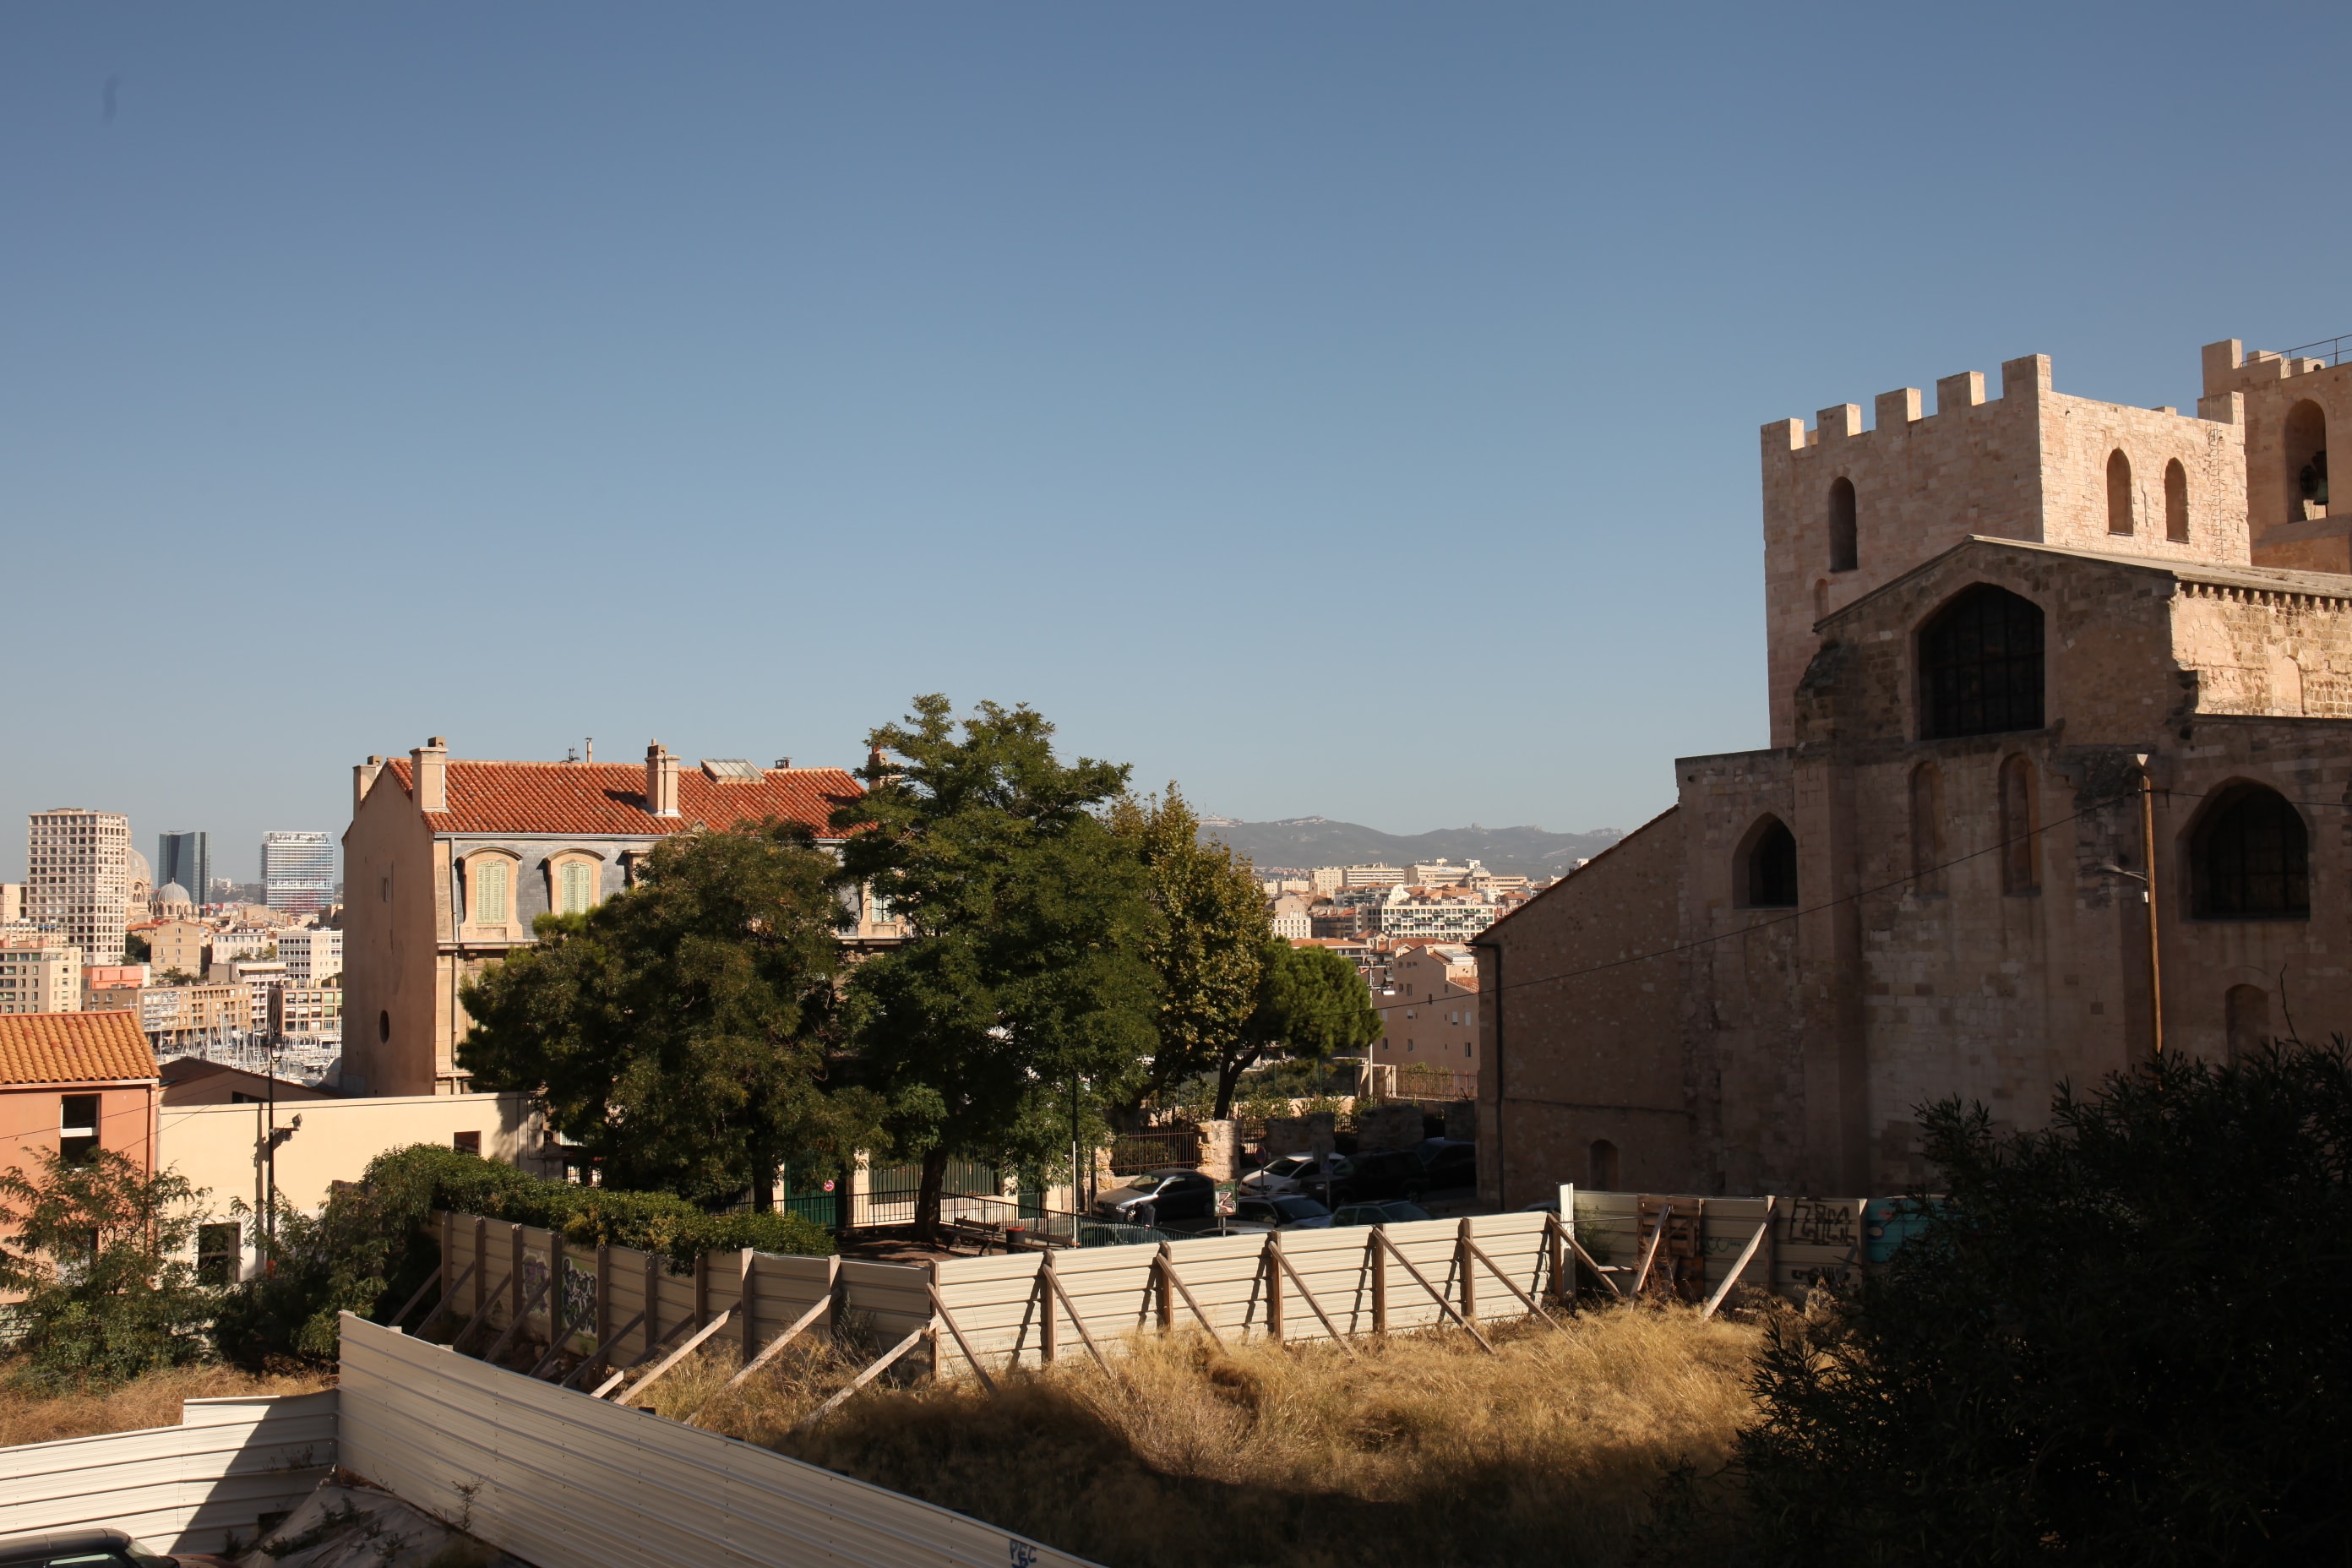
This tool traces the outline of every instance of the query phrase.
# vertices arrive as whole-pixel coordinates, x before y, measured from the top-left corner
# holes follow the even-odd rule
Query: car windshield
[[[1265,1168],[1268,1174],[1279,1176],[1293,1176],[1311,1170],[1313,1165],[1311,1158],[1305,1156],[1286,1156],[1273,1163]]]
[[[1271,1206],[1276,1209],[1286,1221],[1294,1221],[1328,1215],[1330,1212],[1321,1204],[1312,1199],[1296,1196],[1286,1196],[1274,1201]]]

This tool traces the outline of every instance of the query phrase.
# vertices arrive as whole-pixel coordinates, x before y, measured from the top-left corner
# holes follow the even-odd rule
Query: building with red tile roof
[[[661,838],[685,830],[722,830],[774,820],[802,823],[833,844],[835,813],[863,796],[856,777],[841,768],[756,767],[745,761],[707,758],[690,768],[655,742],[641,763],[454,760],[439,736],[399,760],[373,756],[354,770],[352,824],[344,835],[345,897],[342,1090],[347,1096],[465,1092],[469,1081],[453,1058],[469,1025],[458,994],[463,983],[532,939],[532,922],[541,913],[583,912],[631,886],[643,858]],[[871,906],[858,910],[856,941],[893,941],[897,928]]]
[[[0,1016],[0,1166],[31,1168],[42,1153],[77,1154],[100,1147],[121,1153],[146,1172],[154,1169],[159,1068],[134,1013],[59,1012]]]

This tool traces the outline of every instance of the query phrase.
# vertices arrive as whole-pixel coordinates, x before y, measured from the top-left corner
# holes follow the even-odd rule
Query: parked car
[[[1364,1152],[1349,1158],[1346,1174],[1334,1177],[1334,1195],[1342,1202],[1361,1203],[1398,1199],[1410,1201],[1420,1196],[1431,1185],[1422,1159],[1411,1150]]]
[[[1346,1204],[1334,1214],[1331,1223],[1333,1226],[1373,1226],[1431,1219],[1432,1215],[1412,1202],[1390,1201],[1380,1203]]]
[[[1234,1233],[1328,1227],[1333,1222],[1331,1212],[1317,1200],[1295,1194],[1268,1196],[1243,1194],[1235,1201],[1234,1216],[1224,1227]]]
[[[235,1568],[230,1559],[206,1554],[163,1555],[148,1550],[124,1531],[104,1527],[78,1527],[59,1531],[0,1537],[0,1568]]]
[[[1434,1140],[1434,1149],[1427,1142],[1423,1143],[1422,1156],[1424,1177],[1429,1191],[1475,1185],[1476,1177],[1475,1144],[1467,1141]]]
[[[1216,1186],[1212,1177],[1193,1170],[1166,1169],[1133,1178],[1125,1185],[1098,1194],[1093,1209],[1098,1217],[1140,1226],[1157,1226],[1160,1221],[1213,1217],[1216,1211]]]
[[[1238,1185],[1243,1193],[1265,1196],[1296,1193],[1322,1194],[1327,1177],[1335,1184],[1344,1180],[1352,1169],[1349,1157],[1333,1155],[1328,1171],[1313,1154],[1296,1154],[1280,1157],[1242,1178]]]

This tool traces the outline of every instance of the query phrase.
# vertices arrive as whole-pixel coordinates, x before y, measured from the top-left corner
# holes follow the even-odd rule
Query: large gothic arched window
[[[1992,584],[1979,584],[1959,595],[1929,620],[1918,637],[1923,738],[1931,739],[2039,729],[2043,725],[2043,614],[2039,605]]]
[[[2295,806],[2275,791],[2261,785],[2242,784],[2221,795],[2194,832],[2191,847],[2191,913],[2198,918],[2221,920],[2307,919],[2310,911],[2308,831]]]

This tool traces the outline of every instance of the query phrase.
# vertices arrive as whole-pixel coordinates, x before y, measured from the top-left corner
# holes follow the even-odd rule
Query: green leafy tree
[[[540,940],[470,984],[462,994],[474,1022],[458,1057],[480,1088],[532,1091],[546,1098],[551,1125],[597,1158],[608,1185],[668,1191],[708,1202],[750,1191],[755,1207],[768,1207],[780,1162],[821,1152],[840,1158],[856,1142],[861,1099],[828,1093],[827,1033],[834,1020],[840,906],[828,883],[835,866],[801,825],[773,823],[756,828],[683,833],[665,839],[647,856],[636,886],[583,915],[543,916],[534,924]]]
[[[947,1163],[955,1155],[1043,1158],[1066,1136],[1069,1084],[1084,1080],[1096,1099],[1129,1095],[1155,1044],[1153,973],[1141,955],[1151,921],[1144,870],[1131,847],[1106,825],[1101,811],[1125,791],[1127,768],[1085,758],[1066,764],[1054,754],[1051,725],[1031,709],[983,703],[959,725],[944,695],[919,697],[908,720],[873,731],[865,798],[841,813],[844,879],[871,887],[911,931],[905,942],[860,964],[850,981],[856,1047],[867,1080],[884,1099],[894,1143],[921,1160],[918,1224],[935,1230]]]
[[[2221,1067],[2174,1058],[2110,1079],[2086,1098],[2061,1089],[2046,1130],[2001,1135],[1983,1109],[1948,1100],[1922,1113],[1927,1152],[1942,1172],[1937,1196],[1916,1198],[1918,1228],[1843,1313],[1780,1320],[1759,1375],[1763,1416],[1743,1440],[1743,1464],[1762,1561],[1883,1564],[2336,1563],[2352,1555],[2345,1478],[2352,1473],[2352,1076],[2341,1039],[2328,1048],[2293,1046]]]
[[[0,1288],[24,1297],[14,1310],[22,1332],[16,1345],[35,1380],[55,1386],[102,1384],[204,1358],[208,1348],[204,1331],[214,1307],[215,1295],[197,1282],[193,1265],[177,1255],[189,1251],[198,1219],[194,1205],[202,1194],[175,1172],[150,1173],[116,1152],[101,1149],[71,1163],[54,1152],[39,1152],[32,1173],[16,1167],[0,1173]]]
[[[1112,831],[1129,845],[1145,870],[1145,895],[1151,912],[1143,951],[1158,985],[1157,1043],[1150,1072],[1139,1086],[1138,1100],[1216,1070],[1242,1038],[1258,1005],[1272,939],[1270,911],[1251,865],[1222,843],[1201,843],[1198,819],[1172,781],[1164,797],[1122,798],[1108,815]]]
[[[1230,1116],[1236,1089],[1245,1073],[1269,1056],[1327,1058],[1335,1054],[1360,1049],[1379,1038],[1383,1026],[1361,974],[1349,960],[1323,947],[1297,948],[1281,938],[1267,938],[1254,1007],[1243,1028],[1215,1053],[1216,1093],[1214,1114],[1221,1119]]]

